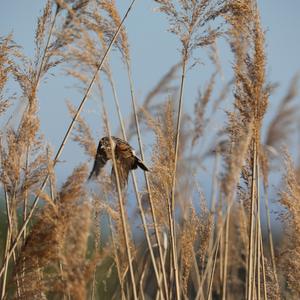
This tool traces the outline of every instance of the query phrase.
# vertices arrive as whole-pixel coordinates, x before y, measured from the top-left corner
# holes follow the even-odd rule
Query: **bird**
[[[149,169],[141,159],[136,155],[134,150],[129,143],[122,139],[114,136],[108,137],[110,136],[105,136],[100,139],[94,161],[94,164],[89,176],[88,179],[89,180],[95,177],[97,178],[108,160],[112,159],[112,149],[114,153],[116,166],[118,170],[118,174],[121,190],[127,185],[129,171],[135,169],[140,168],[145,171],[149,171]],[[112,182],[116,183],[115,171],[115,167],[112,166],[111,174]]]

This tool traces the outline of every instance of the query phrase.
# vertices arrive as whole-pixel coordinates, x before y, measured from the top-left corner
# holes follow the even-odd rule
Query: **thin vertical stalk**
[[[256,195],[255,191],[256,187],[256,169],[257,153],[256,140],[253,140],[253,147],[252,176],[251,197],[250,221],[249,243],[248,258],[248,271],[247,294],[247,298],[248,300],[252,300],[252,288],[254,276],[253,275],[253,251],[254,233],[255,203],[255,199]]]
[[[143,290],[144,279],[146,272],[148,264],[149,261],[147,260],[144,265],[142,273],[140,277],[140,284],[139,282],[140,292],[139,290],[140,298],[141,300],[145,300],[144,289]],[[157,293],[159,294],[161,293],[158,289]]]
[[[268,187],[266,186],[264,186],[264,198],[266,214],[267,225],[268,235],[268,239],[271,257],[272,266],[274,277],[276,282],[277,288],[278,290],[278,280],[276,266],[275,257],[275,253],[274,248],[272,231],[271,224],[270,213],[268,195]]]
[[[165,266],[163,259],[163,255],[159,233],[157,225],[156,216],[153,200],[151,190],[148,174],[144,172],[147,190],[149,198],[149,201],[151,213],[153,221],[155,236],[158,247],[160,263],[162,271],[164,287],[164,291],[166,299],[169,299],[168,294],[168,289],[166,273]],[[135,99],[133,83],[129,61],[127,59],[127,70],[130,87],[131,99],[137,133],[139,146],[140,151],[142,160],[145,161],[145,157],[143,149],[140,129],[137,110]],[[158,284],[161,285],[159,280]],[[150,254],[152,251],[151,249]]]
[[[54,27],[59,10],[59,6],[60,5],[56,4],[56,8],[55,12],[51,25],[47,39],[47,41],[44,50],[43,55],[38,72],[37,71],[36,84],[36,88],[37,88],[41,77],[41,73],[44,66],[44,64],[46,56],[49,46],[50,42],[53,32]]]
[[[26,189],[24,194],[23,207],[23,223],[26,219],[27,214],[28,198],[28,190]],[[28,170],[29,158],[29,145],[26,150],[26,157],[25,168],[25,172],[29,171]],[[24,229],[23,238],[23,239],[25,243],[26,235],[26,228]]]
[[[170,250],[168,253],[168,259],[170,271],[169,278],[169,283],[170,287],[171,287],[175,286],[173,285],[174,279],[174,270],[172,257],[172,253]],[[174,299],[173,295],[174,293],[174,292],[173,288],[170,288],[169,291],[169,297],[170,299]],[[170,215],[170,208],[168,212]]]
[[[59,11],[59,7],[56,3],[56,8],[54,16],[52,21],[51,24],[46,43],[43,53],[43,55],[38,69],[35,80],[35,87],[34,85],[35,93],[38,89],[38,88],[41,78],[42,71],[45,63],[46,55],[48,50],[54,27],[57,17]],[[26,189],[25,193],[23,205],[23,222],[25,222],[27,213],[28,197],[28,193]],[[26,156],[25,169],[27,172],[29,157],[29,152],[30,150],[29,145],[26,150]],[[23,237],[25,242],[26,234],[26,226],[25,225]],[[28,103],[26,110],[28,110],[30,103]]]
[[[212,269],[210,273],[210,276],[208,288],[208,294],[207,299],[210,300],[212,299],[212,287],[213,281],[215,270],[218,254],[220,242],[220,240],[217,244],[217,246],[215,252],[213,264]]]
[[[137,291],[134,273],[133,266],[133,261],[130,247],[129,238],[125,213],[125,210],[123,200],[123,193],[120,184],[119,175],[119,171],[117,167],[115,155],[113,146],[113,142],[111,138],[111,133],[108,119],[104,103],[102,103],[103,109],[104,118],[109,137],[111,146],[111,153],[112,157],[113,165],[115,172],[117,191],[118,199],[120,210],[121,216],[121,220],[123,232],[126,248],[126,252],[128,260],[129,269],[132,286],[133,294],[133,298],[136,300],[138,299],[137,295]]]
[[[93,300],[97,299],[95,298],[96,286],[96,268],[93,275],[92,288],[91,295],[91,299]]]
[[[59,148],[53,161],[53,165],[55,166],[64,149],[65,145],[78,118],[83,108],[83,107],[87,100],[92,88],[98,73],[102,67],[116,39],[120,31],[122,26],[134,4],[136,0],[132,0],[130,5],[112,39],[101,61],[98,66],[96,71],[87,88],[83,98],[65,134],[62,142]],[[2,276],[5,269],[5,265],[10,258],[19,241],[23,234],[23,233],[32,217],[35,210],[39,202],[40,194],[38,194],[35,198],[32,206],[28,214],[26,219],[23,223],[16,238],[12,244],[6,256],[5,261],[0,271],[0,277]],[[49,174],[47,174],[42,184],[41,183],[40,191],[43,191],[46,186],[47,182],[49,178]]]
[[[24,193],[23,206],[23,223],[26,219],[27,214],[28,198],[28,190],[27,187]],[[29,146],[27,146],[26,153],[25,172],[25,177],[27,176],[29,161]],[[25,275],[26,265],[25,260],[21,262],[22,264],[22,269],[21,280],[24,281]],[[26,227],[23,234],[23,243],[25,243],[27,234]],[[23,282],[22,286],[24,284]]]
[[[6,207],[6,211],[8,224],[7,225],[7,232],[5,248],[5,255],[6,255],[10,247],[10,244],[12,236],[12,227],[11,220],[10,207],[7,193],[5,187],[4,188],[5,199]],[[1,295],[1,299],[4,299],[6,288],[6,284],[8,268],[8,261],[6,262],[5,260],[5,263],[4,268],[5,266],[4,274],[2,280]]]
[[[195,272],[197,286],[196,284],[195,286],[196,291],[200,286],[200,284],[201,280],[199,271],[198,264],[195,251],[193,251],[193,264]]]
[[[220,154],[218,149],[217,149],[215,159],[214,161],[213,172],[212,188],[211,193],[211,206],[210,210],[214,220],[216,220],[217,216],[216,215],[216,194],[218,190],[219,180],[218,182],[218,177],[217,175],[219,170],[219,166]],[[213,246],[214,238],[214,234],[216,226],[214,225],[217,223],[213,222],[212,229],[212,233],[209,238],[209,243],[207,253],[210,254]],[[214,276],[213,274],[210,274],[209,276],[211,279],[211,275]],[[209,290],[209,285],[208,288]]]
[[[229,235],[230,219],[231,211],[231,207],[230,205],[227,209],[227,216],[225,224],[225,234],[224,253],[224,257],[223,272],[222,277],[223,281],[222,288],[222,300],[224,300],[226,299],[227,279],[227,275],[228,257],[228,251]]]
[[[46,56],[49,46],[50,42],[53,32],[54,27],[59,10],[59,5],[56,4],[56,9],[51,25],[47,39],[47,41],[44,49],[43,54],[39,67],[37,71],[35,80],[34,85],[34,90],[35,92],[39,89],[38,88],[40,82],[42,70],[44,66]],[[28,110],[30,106],[30,102],[29,102],[26,107],[26,111]],[[24,116],[24,114],[23,113],[22,120]],[[22,121],[19,123],[22,124]]]
[[[13,221],[12,216],[13,212],[12,207],[10,207],[8,195],[6,189],[6,187],[4,187],[5,191],[5,197],[6,209],[8,225],[7,232],[5,250],[6,254],[10,246],[13,235]],[[6,298],[6,290],[7,276],[9,264],[9,261],[5,266],[5,272],[3,278],[1,292],[1,300]],[[19,297],[20,295],[20,286],[19,277],[17,274],[16,278],[17,288],[17,293]],[[13,253],[13,260],[15,264],[17,260],[15,250]],[[15,201],[15,192],[12,199]]]
[[[227,215],[225,218],[225,222],[223,223],[222,224],[221,228],[218,233],[213,247],[211,253],[211,255],[209,255],[205,269],[202,275],[200,286],[197,292],[197,294],[195,298],[196,300],[201,299],[200,297],[204,298],[203,291],[203,289],[204,283],[208,275],[209,271],[211,268],[213,261],[212,261],[214,256],[217,256],[217,253],[220,245],[221,237],[222,236],[226,221]]]
[[[261,238],[261,234],[260,211],[260,188],[259,184],[260,176],[259,159],[257,159],[257,167],[256,165],[257,171],[256,183],[257,191],[257,220],[256,224],[257,228],[257,238],[256,242],[257,250],[257,300],[259,300],[261,299],[260,294],[261,287],[260,278],[261,264],[260,266],[261,252],[261,244],[260,242]]]
[[[257,220],[253,220],[255,221],[254,228],[253,246],[253,268],[252,272],[253,276],[252,283],[252,290],[251,295],[252,293],[252,299],[256,297],[256,290],[257,292],[256,282],[257,276],[256,278],[257,260],[257,224]],[[255,213],[256,215],[256,212]]]
[[[220,248],[219,254],[219,258],[220,262],[219,261],[220,269],[219,273],[220,281],[221,282],[223,282],[223,267],[224,263],[223,261],[224,255],[223,257],[224,249],[224,239],[222,234],[220,237],[220,244],[219,248]],[[216,221],[218,221],[217,233],[223,230],[223,198],[221,198],[219,202],[218,213],[218,219],[220,219]],[[221,223],[221,229],[220,227],[219,223],[220,225]]]
[[[121,299],[124,300],[126,299],[124,290],[124,286],[123,279],[121,274],[119,258],[117,252],[117,247],[115,239],[115,234],[114,236],[113,228],[110,215],[109,217],[108,215],[109,222],[109,226],[111,231],[112,241],[114,253],[115,258],[116,262],[115,261],[116,265],[117,271],[120,284],[121,292]]]
[[[174,167],[172,181],[171,202],[170,204],[171,214],[169,214],[170,231],[172,251],[172,257],[174,272],[175,281],[176,295],[177,299],[180,299],[180,293],[179,280],[178,267],[177,254],[176,245],[175,210],[175,198],[176,178],[178,158],[179,148],[179,141],[181,125],[181,121],[183,102],[184,89],[186,72],[187,58],[187,53],[185,52],[183,56],[182,71],[180,89],[178,108],[177,123],[176,129],[175,144],[175,148]]]
[[[201,279],[201,284],[199,289],[195,298],[196,300],[200,299],[201,296],[203,296],[203,286],[207,276],[211,267],[215,251],[217,251],[217,249],[220,249],[220,251],[221,253],[221,249],[219,248],[221,246],[221,239],[223,235],[224,228],[226,224],[226,219],[227,219],[229,215],[228,213],[228,209],[232,210],[231,209],[231,208],[234,202],[232,200],[230,201],[228,200],[227,214],[226,212],[225,217],[225,218],[223,222],[222,222],[219,230],[218,230],[215,242],[211,252],[211,254],[208,258],[206,266]],[[228,197],[228,199],[232,199],[232,195]],[[222,257],[222,254],[220,253],[220,257]]]
[[[259,260],[258,265],[258,270],[259,268],[258,275],[258,280],[257,278],[258,284],[258,292],[257,299],[259,300],[261,299],[260,292],[260,266],[261,266],[263,282],[263,294],[264,300],[268,299],[267,298],[266,276],[265,269],[264,257],[264,253],[262,235],[261,227],[260,214],[260,188],[259,183],[260,171],[259,160],[257,163],[257,210],[257,214],[258,222],[257,220],[258,228],[258,242],[257,240],[259,253],[257,259]],[[277,277],[275,277],[276,279],[276,288],[278,288]],[[271,237],[272,239],[272,234]]]
[[[41,78],[42,71],[44,66],[46,57],[50,42],[53,32],[54,27],[57,17],[59,11],[59,7],[56,3],[56,8],[54,16],[52,21],[51,24],[46,43],[41,61],[36,75],[34,86],[35,93],[37,92],[38,88]],[[28,197],[28,191],[26,190],[25,192],[23,204],[23,222],[25,222],[27,213]],[[27,172],[28,166],[29,156],[30,146],[28,146],[26,150],[26,156],[25,169]],[[23,238],[25,242],[26,236],[26,230],[27,224],[24,229]],[[30,101],[26,108],[26,112],[29,108],[30,104]],[[23,117],[26,114],[24,113]]]
[[[263,244],[262,235],[259,237],[261,237],[260,241],[261,251],[261,260],[263,261],[261,261],[263,277],[263,286],[264,296],[264,300],[265,300],[269,299],[267,298],[267,294],[266,277],[265,264],[264,257]]]
[[[220,154],[218,149],[217,149],[214,163],[213,170],[213,177],[211,195],[211,213],[214,215],[216,211],[216,192],[218,189],[218,177],[217,175],[219,170]],[[211,248],[211,242],[210,244],[209,251]]]
[[[146,218],[138,189],[137,182],[134,170],[131,171],[131,172],[133,183],[135,193],[137,200],[141,218],[143,227],[145,234],[146,240],[150,254],[151,259],[154,270],[155,275],[158,286],[158,288],[161,292],[161,280],[159,275],[157,266],[154,253],[152,247],[150,236],[147,224]],[[118,115],[119,121],[121,128],[123,138],[127,141],[127,137],[126,133],[123,119],[116,90],[113,78],[111,73],[108,73],[110,83],[112,88],[114,100]],[[131,94],[133,95],[133,86],[131,81],[130,79],[131,92],[132,90]],[[143,154],[142,156],[142,160],[144,160]],[[134,97],[133,100],[134,102]]]

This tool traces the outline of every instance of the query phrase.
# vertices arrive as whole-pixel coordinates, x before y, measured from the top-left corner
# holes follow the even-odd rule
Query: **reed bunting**
[[[98,146],[93,167],[88,179],[99,176],[101,170],[105,165],[108,160],[112,159],[112,150],[114,151],[116,166],[118,170],[120,185],[122,189],[126,186],[128,179],[128,175],[130,170],[137,169],[138,166],[145,171],[150,171],[140,158],[137,157],[133,148],[125,141],[117,137],[111,136],[111,142],[108,136],[101,138]],[[111,175],[113,181],[116,182],[114,165],[112,168]]]

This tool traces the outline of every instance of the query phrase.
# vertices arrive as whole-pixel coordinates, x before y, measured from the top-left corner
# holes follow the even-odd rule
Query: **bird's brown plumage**
[[[123,188],[127,185],[129,171],[138,167],[146,171],[150,171],[147,167],[142,161],[141,159],[136,156],[134,151],[132,147],[125,141],[117,137],[111,136],[111,142],[109,137],[103,137],[99,142],[93,168],[89,176],[89,180],[90,179],[95,176],[96,177],[99,175],[101,170],[105,165],[108,160],[112,159],[112,146],[114,153],[115,157],[116,165],[118,172],[121,188]],[[111,173],[112,179],[115,183],[115,170],[113,165]]]

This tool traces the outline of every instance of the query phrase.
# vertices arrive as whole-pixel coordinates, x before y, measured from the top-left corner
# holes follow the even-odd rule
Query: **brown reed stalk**
[[[261,259],[262,259],[261,263],[262,267],[263,281],[263,290],[264,300],[266,300],[268,299],[267,290],[267,282],[266,277],[265,260],[263,247],[263,243],[262,234],[260,234],[261,239],[260,240],[261,254],[262,252]],[[278,286],[278,284],[276,284],[276,289]]]
[[[204,298],[204,292],[203,290],[204,284],[208,275],[209,275],[209,271],[211,270],[214,257],[218,255],[217,254],[219,247],[221,238],[223,233],[223,228],[225,227],[226,221],[226,217],[223,223],[222,222],[221,228],[218,233],[210,255],[209,255],[206,266],[203,273],[202,274],[201,283],[200,281],[200,286],[198,289],[195,299],[199,300]]]
[[[224,258],[224,254],[223,256],[224,250],[224,238],[222,234],[220,238],[219,253],[219,280],[221,284],[223,282]],[[224,230],[222,228],[224,220],[223,211],[224,201],[222,196],[221,195],[219,202],[218,212],[217,217],[217,236],[220,230]]]
[[[123,192],[120,185],[119,175],[115,157],[115,154],[113,150],[113,143],[111,139],[111,135],[109,123],[107,116],[106,110],[103,102],[102,101],[102,106],[104,117],[104,121],[107,129],[112,151],[111,152],[115,172],[117,191],[119,204],[121,215],[122,226],[126,249],[130,274],[133,293],[133,298],[136,300],[138,299],[137,294],[136,282],[135,279],[133,267],[133,258],[131,252],[129,241],[129,238],[127,230],[127,225],[123,200]]]
[[[8,222],[8,226],[7,230],[5,246],[4,259],[10,247],[11,240],[12,236],[12,226],[11,215],[11,211],[7,193],[5,188],[4,190],[6,206],[6,210]],[[1,299],[4,299],[5,295],[7,278],[8,266],[8,262],[6,262],[5,265],[5,269],[1,284]]]
[[[221,239],[223,235],[226,222],[226,220],[229,216],[228,211],[234,203],[233,198],[233,190],[237,183],[242,165],[246,156],[247,150],[249,146],[251,137],[251,124],[249,130],[245,129],[245,134],[237,144],[232,148],[231,159],[228,163],[228,169],[227,173],[223,179],[226,184],[223,188],[224,188],[225,195],[227,198],[227,210],[222,223],[216,236],[215,242],[210,255],[208,257],[206,266],[204,271],[202,275],[200,287],[195,298],[196,299],[201,299],[203,296],[203,289],[204,283],[211,269],[214,256],[214,254],[219,246]]]
[[[250,221],[249,238],[248,261],[248,271],[247,294],[247,300],[251,300],[253,295],[253,290],[255,285],[254,270],[253,272],[254,266],[254,236],[255,214],[255,208],[257,204],[256,193],[256,184],[257,168],[256,170],[257,164],[257,160],[256,143],[257,142],[253,141],[253,159],[254,159],[252,168],[252,177],[251,194],[251,198]]]
[[[252,124],[250,123],[248,128],[244,128],[244,132],[242,132],[240,137],[233,146],[229,157],[227,163],[227,171],[223,178],[223,191],[225,195],[227,201],[227,205],[225,214],[219,229],[217,232],[214,244],[211,253],[208,257],[206,266],[204,271],[202,275],[200,287],[198,291],[195,299],[200,299],[203,294],[203,289],[204,283],[210,270],[211,270],[213,258],[217,247],[220,247],[222,244],[218,245],[223,237],[226,220],[228,217],[228,211],[234,203],[234,189],[237,184],[239,180],[240,172],[244,163],[252,135]],[[222,256],[222,251],[219,255]]]
[[[264,39],[256,4],[250,1],[242,1],[229,4],[229,15],[225,17],[232,26],[231,33],[233,49],[236,56],[235,74],[236,78],[235,107],[240,120],[236,120],[237,128],[242,128],[247,123],[253,123],[253,132],[251,138],[251,146],[248,150],[247,160],[243,169],[242,178],[246,186],[244,189],[245,197],[249,199],[251,207],[249,213],[250,224],[249,233],[247,284],[247,299],[250,300],[254,297],[253,293],[256,288],[255,281],[255,269],[258,259],[255,244],[257,240],[255,237],[255,212],[259,203],[256,182],[260,145],[260,132],[263,118],[267,108],[269,91],[265,84],[265,66]],[[232,127],[232,142],[236,140],[237,135]]]
[[[22,79],[22,75],[19,71],[17,66],[14,66],[14,74],[19,80],[20,85],[22,88],[24,95],[28,99],[28,104],[26,109],[22,116],[16,137],[22,144],[22,138],[28,143],[24,150],[26,151],[25,171],[24,172],[25,174],[24,183],[28,183],[28,187],[30,187],[30,181],[33,178],[27,178],[28,164],[29,148],[30,143],[32,143],[30,135],[26,137],[26,131],[28,132],[36,129],[37,123],[30,120],[35,111],[34,104],[37,91],[38,84],[43,67],[44,58],[47,51],[45,48],[43,59],[40,66],[38,71],[34,70],[32,74],[29,70],[28,75],[34,83],[28,83],[28,87],[26,84],[24,79]],[[42,37],[45,33],[47,20],[51,18],[51,5],[48,0],[43,14],[39,19],[37,31],[36,36],[36,44],[37,48],[36,61],[35,63],[37,64],[39,60],[39,53],[41,45]],[[17,200],[16,198],[17,190],[16,191],[17,179],[14,184],[13,193],[10,200],[12,204],[12,210]],[[28,193],[27,192],[27,187],[25,187],[24,197],[23,212],[23,217],[25,218],[27,202]],[[11,219],[13,211],[12,211],[7,214],[9,221],[10,231],[11,236],[10,239],[14,239],[15,235],[13,232]],[[2,292],[3,298],[5,293],[5,283],[2,288]],[[4,265],[6,265],[6,269],[5,273],[7,272],[7,267],[10,261],[6,260]],[[17,290],[19,294],[19,281],[17,277]],[[14,262],[16,259],[16,255],[14,250],[13,253]],[[39,74],[39,77],[33,78],[35,74]],[[14,158],[10,156],[10,160],[14,160]],[[6,155],[11,155],[9,151]],[[4,165],[7,164],[4,160]],[[3,277],[6,278],[6,273]],[[10,144],[9,147],[13,147]],[[50,32],[49,39],[51,35]],[[14,225],[17,227],[17,224]],[[46,47],[48,47],[48,43]],[[25,240],[25,233],[24,238]]]
[[[45,65],[46,59],[47,54],[48,54],[50,43],[53,33],[54,28],[59,11],[59,6],[60,5],[56,4],[55,12],[51,23],[47,39],[45,47],[43,51],[43,54],[41,59],[40,64],[38,71],[36,75],[36,84],[35,82],[36,88],[38,88],[39,83],[42,76],[41,76]],[[50,1],[48,1],[47,5],[51,5]]]
[[[23,223],[26,219],[27,214],[28,198],[28,193],[27,188],[25,192],[24,192],[23,209]],[[30,150],[29,147],[27,147],[26,152],[25,170],[25,176],[27,175],[26,172],[27,173],[29,165],[29,154]],[[26,238],[26,229],[25,227],[23,236],[24,242]],[[26,176],[25,179],[26,181]]]
[[[208,287],[208,294],[207,299],[210,300],[212,299],[212,290],[213,280],[215,272],[215,270],[217,262],[218,255],[219,249],[220,241],[219,241],[216,248],[214,257],[211,271],[210,272],[209,282]],[[211,251],[210,253],[212,253]]]
[[[154,271],[159,290],[161,290],[161,282],[157,266],[156,267],[156,262],[152,247],[151,241],[146,219],[143,206],[142,204],[140,195],[138,189],[137,182],[134,170],[132,170],[131,175],[132,173],[133,184],[138,204],[139,210],[146,239]],[[113,99],[114,97],[115,104],[117,111],[123,137],[126,142],[127,138],[125,130],[124,123],[121,110],[120,107],[118,98],[115,86],[111,72],[108,70],[107,72],[113,93]],[[142,156],[142,160],[144,160],[143,154]]]
[[[231,213],[231,207],[230,205],[227,209],[227,216],[225,224],[225,233],[224,252],[224,257],[223,262],[224,260],[222,279],[222,300],[225,300],[227,297],[227,293],[226,295],[227,289],[227,275],[228,257],[228,252],[229,234],[230,219]]]
[[[155,236],[158,247],[160,263],[162,274],[163,284],[164,288],[165,298],[168,299],[168,288],[166,272],[165,265],[163,261],[163,256],[160,238],[157,226],[156,215],[154,207],[149,179],[148,175],[145,171],[144,173],[149,200],[150,208],[153,221]],[[142,160],[145,160],[145,157],[143,149],[140,128],[139,124],[138,115],[135,99],[133,83],[129,59],[127,59],[126,62],[127,72],[130,86],[130,90],[132,106],[133,110],[135,123],[139,146],[140,151]],[[154,264],[155,268],[154,268],[157,278],[159,289],[161,289],[161,285],[159,277],[157,270],[156,264]],[[155,261],[152,249],[151,248],[150,253],[153,261]],[[148,238],[151,246],[150,240],[147,236],[147,242]],[[143,206],[139,203],[140,207]]]
[[[219,147],[217,145],[217,148],[214,162],[213,171],[212,187],[211,192],[211,204],[210,211],[214,218],[218,217],[219,214],[216,209],[216,202],[217,204],[216,197],[216,193],[218,192],[219,188],[219,184],[218,175],[219,171],[220,155]],[[208,299],[211,299],[211,294],[212,282],[214,275],[217,257],[218,250],[214,259],[213,265],[210,276],[209,275],[210,281],[208,281],[208,288],[209,292],[208,293]],[[210,236],[208,248],[207,253],[210,254],[213,246],[214,238],[214,234],[211,234]],[[212,233],[214,233],[216,226],[214,222],[213,226]]]
[[[143,207],[141,202],[140,195],[138,190],[136,177],[134,172],[132,172],[133,183],[136,197],[137,199],[139,210],[141,216],[143,228],[144,230],[146,239],[150,254],[156,278],[158,285],[160,291],[161,287],[160,280],[160,277],[157,270],[155,258],[152,247],[150,239],[150,235],[148,229],[145,215]],[[108,77],[112,90],[115,104],[117,111],[122,133],[124,139],[127,140],[126,135],[123,119],[116,90],[116,89],[112,75],[111,71],[108,65],[107,65],[105,69],[105,72]],[[111,5],[109,9],[112,9]]]
[[[176,291],[176,295],[177,299],[180,299],[180,288],[179,284],[178,263],[176,246],[175,215],[175,198],[176,176],[177,165],[179,146],[179,140],[182,110],[183,98],[184,87],[186,71],[186,67],[188,56],[187,51],[185,51],[183,56],[182,69],[179,98],[178,108],[177,123],[176,129],[175,146],[174,166],[172,182],[171,198],[169,212],[170,233],[171,237],[172,257],[173,263],[175,282]]]
[[[5,244],[4,259],[10,247],[12,241],[14,229],[13,226],[14,226],[13,219],[13,213],[14,213],[11,206],[6,188],[5,184],[4,186],[4,190],[6,207],[6,212],[8,224],[6,237]],[[5,265],[5,271],[1,284],[1,299],[5,299],[6,297],[6,290],[7,278],[8,274],[9,262]],[[19,278],[17,278],[17,291],[18,295],[20,295],[20,291],[19,287],[20,285]],[[13,255],[13,260],[15,264],[16,262],[16,254],[14,250]]]
[[[75,115],[70,124],[66,132],[62,142],[57,152],[53,161],[53,163],[55,166],[59,158],[62,153],[66,143],[68,139],[76,121],[82,110],[84,105],[87,100],[90,93],[93,85],[98,73],[102,67],[116,39],[120,31],[122,26],[134,4],[136,0],[132,0],[132,1],[125,14],[109,45],[106,50],[101,61],[98,66],[96,71],[89,84],[86,90],[83,98],[77,110]],[[39,201],[39,193],[35,198],[31,208],[28,214],[26,219],[19,230],[18,234],[12,244],[6,256],[4,265],[1,268],[0,273],[0,277],[2,276],[5,269],[5,265],[9,260],[17,245],[22,236],[25,229],[26,229],[27,225],[31,219]],[[42,192],[46,186],[47,182],[49,178],[49,175],[47,175],[44,180],[40,188]]]
[[[125,61],[128,78],[129,79],[131,99],[138,138],[139,145],[142,159],[145,160],[141,139],[141,137],[138,119],[134,93],[133,82],[131,75],[130,61],[129,56],[128,44],[126,35],[125,31],[122,31],[122,53]],[[141,213],[142,222],[151,258],[159,290],[161,290],[160,276],[159,276],[152,247],[144,213],[139,194],[137,189],[137,185],[135,175],[132,171],[133,182],[140,213]],[[163,263],[163,257],[159,235],[156,223],[156,218],[151,195],[150,186],[147,173],[145,173],[145,177],[149,199],[153,220],[155,230],[155,234],[158,246],[161,266],[163,272],[163,276],[165,291],[165,297],[168,298],[167,285],[165,267]],[[121,127],[123,138],[127,140],[125,131],[124,124],[118,100],[111,73],[108,69],[107,73],[112,87],[114,99],[117,110],[119,120]],[[117,27],[120,22],[119,16],[113,1],[110,3],[103,3],[103,7],[108,13],[113,22]]]
[[[134,188],[142,221],[144,231],[154,270],[155,275],[159,290],[161,290],[161,282],[159,273],[156,264],[155,258],[152,247],[151,243],[145,215],[140,196],[138,191],[136,178],[134,170],[132,174]],[[132,104],[135,117],[136,125],[142,160],[145,160],[143,149],[141,143],[141,136],[137,116],[135,100],[134,92],[129,63],[126,55],[126,62],[127,70],[130,86]],[[110,81],[114,100],[117,111],[122,133],[124,140],[127,140],[124,123],[116,90],[113,78],[110,70],[107,70],[106,72]],[[165,272],[165,268],[163,262],[163,258],[156,222],[155,214],[152,202],[150,198],[150,205],[152,208],[153,213],[152,214],[154,222],[156,237],[157,241],[159,250],[160,260],[163,272],[163,278],[166,278]],[[150,187],[147,173],[145,173],[146,180],[148,193],[151,199]],[[165,294],[167,298],[167,290],[165,287]],[[166,280],[164,284],[166,288]]]
[[[117,254],[117,248],[115,239],[115,235],[113,230],[112,221],[111,223],[111,218],[112,217],[108,216],[109,220],[109,225],[111,232],[112,241],[114,254],[114,257],[116,265],[118,276],[121,289],[121,296],[122,300],[126,300],[124,288],[124,283],[121,272],[119,258]]]
[[[261,298],[261,254],[260,241],[261,237],[260,236],[261,234],[259,226],[260,226],[260,219],[258,215],[257,214],[256,227],[256,255],[257,265],[256,269],[257,285],[257,299],[260,300]]]
[[[42,57],[40,63],[40,65],[36,74],[35,83],[35,89],[38,90],[38,87],[42,76],[41,76],[45,65],[47,53],[48,53],[50,42],[53,32],[55,23],[59,12],[59,7],[56,3],[56,7],[55,11],[54,16],[51,23],[47,39],[46,44],[44,48]],[[23,206],[23,222],[25,222],[27,214],[28,196],[28,194],[26,190],[25,194]],[[28,146],[26,150],[26,152],[25,173],[27,172],[29,161],[29,157],[30,147]],[[48,14],[47,13],[48,7],[49,6],[51,5],[50,1],[48,1],[44,11],[44,15]],[[26,237],[26,227],[25,225],[24,232],[24,241]],[[40,19],[39,22],[42,23],[42,19]],[[26,111],[28,108],[27,106]]]
[[[257,256],[257,300],[261,300],[261,271],[264,271],[263,269],[261,270],[261,263],[264,259],[263,253],[263,249],[261,246],[262,235],[261,228],[261,221],[260,216],[261,212],[260,207],[260,198],[261,200],[260,193],[260,162],[258,159],[257,166],[256,186],[257,188],[257,207],[256,214],[257,220],[256,224],[257,230],[256,236]],[[263,274],[263,279],[265,278],[265,274]]]
[[[160,11],[166,14],[169,19],[171,26],[170,31],[180,38],[182,48],[181,53],[182,65],[178,104],[177,119],[174,150],[175,148],[174,163],[174,167],[172,177],[172,183],[171,196],[169,202],[169,224],[173,269],[175,281],[176,298],[181,299],[179,276],[176,239],[175,200],[176,177],[179,146],[179,140],[181,128],[181,121],[183,101],[185,80],[187,65],[192,51],[199,47],[206,46],[213,43],[216,38],[221,33],[217,30],[211,30],[208,35],[204,36],[199,35],[200,28],[209,21],[217,17],[218,13],[217,7],[223,5],[222,1],[215,3],[213,1],[209,2],[205,0],[195,3],[191,3],[183,1],[178,3],[178,5],[172,1],[157,0],[156,2],[160,4]],[[174,26],[174,24],[179,24],[178,26]]]
[[[276,263],[275,256],[275,252],[274,247],[272,229],[271,224],[270,211],[269,206],[268,187],[266,186],[264,186],[264,200],[266,213],[267,227],[268,235],[268,239],[271,257],[272,268],[275,280],[277,283],[277,289],[278,287],[278,281]]]

